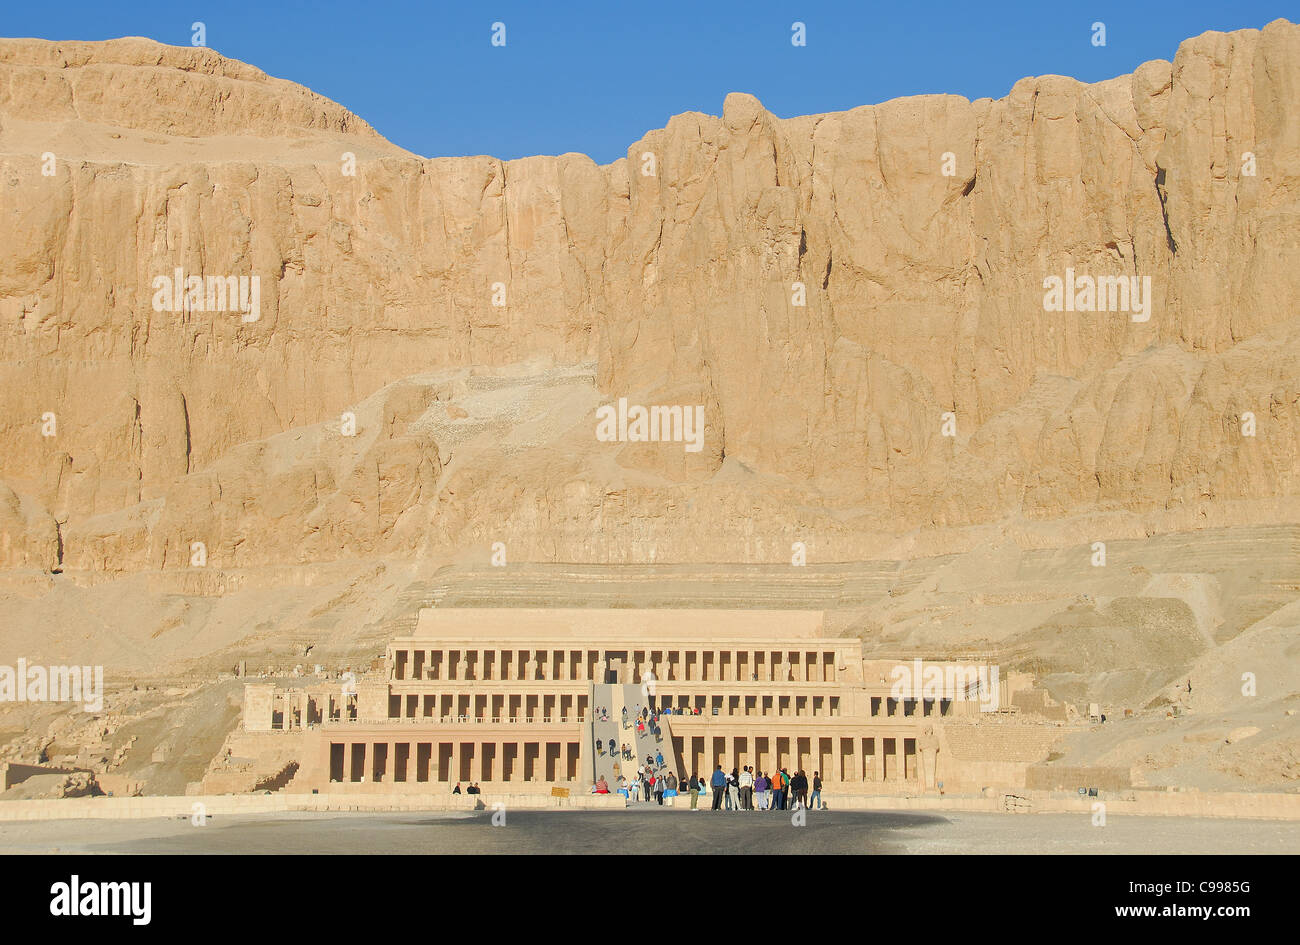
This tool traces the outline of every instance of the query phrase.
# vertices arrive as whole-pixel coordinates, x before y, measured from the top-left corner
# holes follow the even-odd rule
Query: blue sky
[[[281,2],[242,0],[200,3],[142,0],[119,4],[75,0],[57,3],[8,3],[0,33],[54,39],[102,39],[136,34],[174,45],[190,45],[192,22],[204,22],[210,48],[311,88],[349,107],[397,144],[424,156],[491,154],[502,158],[581,151],[604,163],[624,155],[628,145],[682,110],[718,114],[728,91],[749,91],[780,117],[845,109],[910,94],[950,91],[970,98],[1002,96],[1022,76],[1058,72],[1091,82],[1125,73],[1147,59],[1172,58],[1181,39],[1212,29],[1257,28],[1278,17],[1297,18],[1295,0],[1066,2],[1047,0],[986,5],[933,0],[881,3],[752,0],[748,2],[519,2]],[[806,23],[807,46],[791,45],[791,23]],[[504,22],[506,46],[491,46],[492,23]],[[1106,23],[1106,47],[1093,46],[1091,25]]]

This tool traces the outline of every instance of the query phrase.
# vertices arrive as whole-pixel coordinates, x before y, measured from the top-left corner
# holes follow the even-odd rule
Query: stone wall
[[[1026,771],[1025,785],[1031,790],[1050,791],[1067,791],[1080,788],[1094,788],[1107,791],[1120,791],[1132,787],[1131,773],[1129,767],[1107,766],[1052,765],[1043,764],[1030,766]]]

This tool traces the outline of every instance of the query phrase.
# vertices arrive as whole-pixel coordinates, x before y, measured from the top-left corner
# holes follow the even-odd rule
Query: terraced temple
[[[245,733],[300,732],[304,767],[293,790],[448,791],[455,782],[539,792],[561,785],[588,791],[599,775],[615,787],[618,777],[635,771],[637,760],[663,753],[665,766],[681,776],[748,765],[820,772],[827,784],[846,791],[937,790],[940,783],[977,789],[991,781],[1023,786],[1025,766],[1042,758],[1061,730],[1049,724],[1024,725],[1014,719],[1014,696],[1032,687],[1025,676],[1002,679],[986,667],[930,662],[938,677],[971,679],[954,690],[898,687],[901,674],[913,664],[863,658],[859,639],[825,636],[821,611],[463,608],[432,608],[421,611],[414,633],[389,643],[382,677],[307,689],[278,689],[271,683],[249,684],[244,720]],[[995,726],[1011,744],[1021,728],[1030,731],[1027,755],[964,752],[974,726]],[[637,734],[632,722],[643,708],[658,714],[659,738]]]

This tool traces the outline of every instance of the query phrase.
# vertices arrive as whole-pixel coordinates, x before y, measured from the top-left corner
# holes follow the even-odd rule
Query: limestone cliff
[[[802,538],[825,560],[870,557],[905,535],[891,553],[947,550],[961,526],[1008,526],[1045,544],[1095,537],[1098,521],[1132,535],[1210,525],[1300,520],[1300,27],[1279,20],[1258,31],[1204,34],[1130,75],[1091,85],[1054,75],[1020,81],[1003,100],[924,95],[827,115],[778,120],[749,95],[728,96],[721,116],[680,114],[607,167],[575,154],[502,162],[486,157],[425,160],[393,146],[336,103],[211,52],[130,39],[97,44],[0,40],[0,359],[6,365],[0,389],[0,567],[112,572],[189,567],[191,543],[202,540],[213,566],[236,567],[394,554],[438,557],[504,540],[519,559],[584,561],[781,561]],[[706,445],[599,443],[594,409],[621,396],[646,404],[704,404]],[[1150,278],[1150,313],[1045,311],[1044,278],[1068,273]],[[260,314],[154,309],[155,278],[185,274],[261,277]],[[956,436],[943,436],[944,413],[954,413]]]

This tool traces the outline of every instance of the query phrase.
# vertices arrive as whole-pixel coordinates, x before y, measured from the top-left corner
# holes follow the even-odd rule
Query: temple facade
[[[269,683],[247,685],[243,731],[296,733],[302,738],[302,765],[292,789],[318,791],[448,791],[456,783],[528,792],[563,786],[585,791],[599,775],[611,781],[637,765],[620,751],[627,744],[635,760],[659,754],[679,776],[749,765],[766,772],[778,767],[820,773],[829,790],[861,792],[936,790],[946,777],[955,784],[1004,775],[987,767],[995,758],[964,758],[949,736],[1006,721],[1014,689],[992,669],[968,662],[924,663],[932,685],[900,688],[899,681],[921,663],[863,659],[859,639],[825,637],[821,611],[447,608],[422,610],[414,634],[391,640],[380,672],[288,689]],[[659,714],[660,741],[623,724],[644,708]]]

